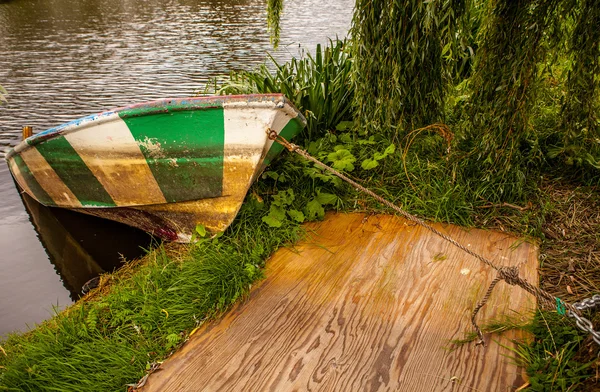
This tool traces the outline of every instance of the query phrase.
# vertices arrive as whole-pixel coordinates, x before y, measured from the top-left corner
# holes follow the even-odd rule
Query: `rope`
[[[392,209],[405,218],[425,228],[497,271],[497,276],[491,283],[481,302],[479,302],[473,311],[471,319],[474,327],[480,340],[477,344],[485,345],[482,332],[476,322],[476,317],[480,309],[485,305],[497,283],[502,280],[511,285],[519,286],[536,297],[541,306],[551,310],[556,310],[558,306],[563,305],[568,311],[577,315],[581,314],[579,310],[571,305],[554,296],[548,292],[533,285],[523,278],[520,277],[518,268],[513,266],[497,266],[489,259],[469,249],[446,234],[440,231],[423,220],[409,213],[370,190],[362,186],[338,171],[332,168],[313,157],[297,145],[291,143],[274,131],[268,128],[267,132],[269,139],[276,141],[292,152],[301,156],[350,184],[357,190],[369,195],[381,203]]]

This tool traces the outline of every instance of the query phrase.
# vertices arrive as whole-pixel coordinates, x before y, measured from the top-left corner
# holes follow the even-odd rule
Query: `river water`
[[[102,272],[119,266],[122,260],[141,254],[140,247],[149,247],[151,239],[145,234],[125,226],[63,210],[45,208],[29,198],[19,196],[3,158],[6,150],[21,141],[21,127],[31,125],[35,133],[77,118],[132,103],[167,97],[189,96],[202,89],[210,78],[225,74],[231,69],[250,69],[265,61],[268,51],[281,61],[314,49],[318,43],[326,43],[328,38],[344,37],[349,29],[354,0],[284,0],[280,49],[273,53],[266,29],[266,0],[0,0],[0,84],[8,90],[8,104],[0,106],[0,265],[0,337],[10,331],[23,330],[49,317],[54,307],[62,308],[76,299],[84,282]]]

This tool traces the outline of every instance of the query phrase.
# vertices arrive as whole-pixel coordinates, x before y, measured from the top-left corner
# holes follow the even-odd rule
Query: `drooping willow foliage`
[[[354,64],[355,90],[354,111],[356,124],[364,128],[399,136],[411,129],[429,124],[442,119],[448,76],[450,68],[442,56],[457,45],[456,34],[457,24],[465,9],[466,0],[453,0],[449,1],[435,0],[425,2],[420,0],[357,0],[351,30]]]
[[[600,5],[597,0],[581,0],[581,6],[574,8],[574,17],[575,23],[568,45],[568,61],[570,65],[567,78],[566,87],[567,93],[561,109],[562,121],[560,126],[563,133],[562,146],[553,153],[563,155],[566,164],[587,165],[600,169],[600,107],[599,103],[600,93]]]
[[[535,101],[539,72],[539,65],[545,58],[547,50],[544,40],[549,25],[553,22],[559,0],[490,0],[487,4],[479,40],[480,44],[476,58],[475,72],[471,81],[472,87],[470,118],[470,125],[467,130],[467,137],[471,142],[471,158],[476,162],[476,167],[483,181],[492,179],[500,183],[508,183],[507,192],[517,192],[508,198],[518,198],[521,189],[519,185],[525,181],[527,162],[535,161],[537,151],[535,138],[532,134],[531,113]]]
[[[283,0],[267,0],[267,25],[270,36],[271,43],[275,49],[277,48],[279,43],[280,37],[280,24],[281,14],[283,10]]]
[[[465,176],[489,181],[491,189],[505,199],[517,200],[523,196],[523,185],[528,175],[541,168],[543,161],[582,165],[591,170],[600,168],[600,5],[596,0],[356,0],[351,30],[352,72],[354,90],[353,115],[356,124],[360,129],[400,138],[411,130],[446,120],[453,121],[453,130],[461,144],[456,150]],[[279,23],[283,0],[268,0],[269,24],[274,44],[278,41]],[[551,117],[544,130],[535,127],[542,107]],[[553,97],[542,102],[537,93],[542,86],[546,98],[552,82],[556,87]],[[451,87],[460,85],[462,94],[446,101]],[[461,103],[459,108],[451,111],[458,98]],[[592,175],[600,178],[600,171]]]

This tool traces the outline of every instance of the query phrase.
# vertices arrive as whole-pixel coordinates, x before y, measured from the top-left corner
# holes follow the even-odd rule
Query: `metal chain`
[[[581,316],[574,312],[568,311],[566,313],[568,317],[574,318],[578,327],[582,330],[591,334],[592,337],[595,342],[600,345],[600,332],[594,330],[593,325],[591,321]],[[597,294],[589,298],[587,298],[579,302],[573,303],[572,306],[576,309],[580,311],[591,309],[593,309],[600,306],[600,295]]]
[[[472,315],[472,322],[480,338],[479,344],[483,344],[482,333],[475,320],[478,311],[486,302],[497,281],[501,279],[512,285],[517,285],[535,296],[541,304],[551,309],[557,309],[560,314],[564,314],[576,319],[577,326],[584,331],[590,333],[596,343],[600,345],[600,333],[595,331],[591,322],[580,315],[581,310],[590,309],[600,305],[600,294],[571,305],[534,285],[519,276],[518,268],[514,267],[496,266],[493,262],[459,243],[451,237],[443,233],[419,218],[403,210],[399,207],[357,183],[338,171],[321,162],[296,145],[290,142],[271,129],[266,129],[269,139],[276,141],[292,152],[294,152],[330,172],[351,185],[356,189],[368,194],[380,202],[394,210],[407,219],[427,229],[497,271],[498,275],[488,290],[485,297],[477,306]]]

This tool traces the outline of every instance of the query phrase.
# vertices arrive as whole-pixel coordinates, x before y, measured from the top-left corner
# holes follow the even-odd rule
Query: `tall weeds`
[[[273,72],[266,64],[253,71],[243,71],[231,72],[228,78],[216,89],[219,94],[271,93],[278,92],[285,94],[299,110],[303,112],[309,123],[304,131],[304,136],[313,139],[324,133],[324,131],[334,129],[341,122],[351,119],[351,106],[354,90],[352,82],[352,60],[347,41],[332,41],[323,48],[319,43],[314,54],[308,54],[303,58],[293,58],[285,64],[278,64],[274,57],[268,56],[275,68]]]

